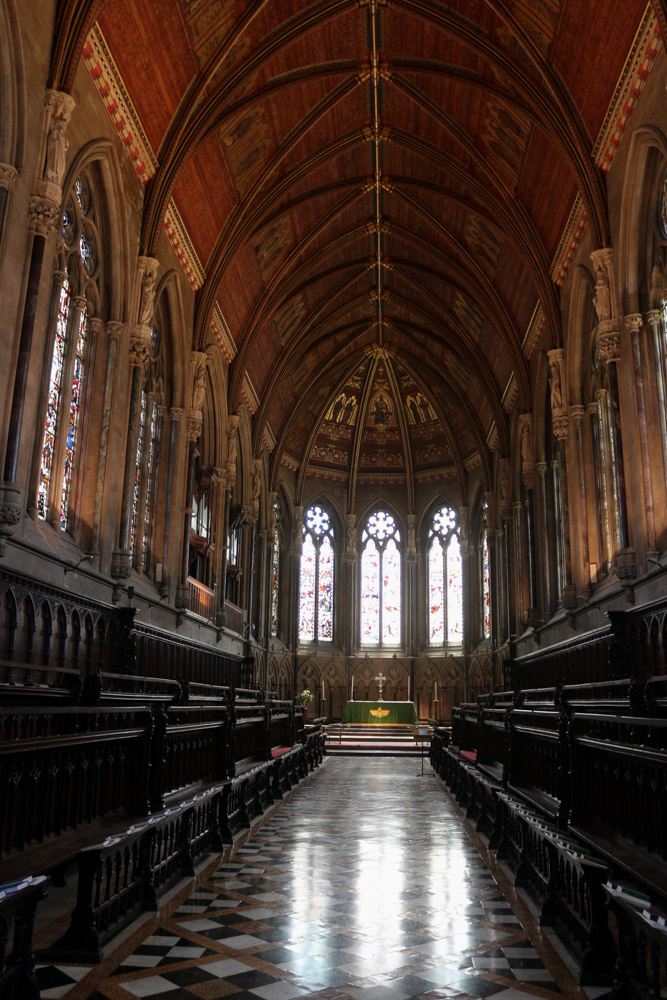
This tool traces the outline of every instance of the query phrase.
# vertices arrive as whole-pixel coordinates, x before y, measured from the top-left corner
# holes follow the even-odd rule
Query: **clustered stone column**
[[[510,458],[502,458],[499,462],[499,470],[501,493],[501,516],[503,527],[498,533],[498,540],[502,554],[501,573],[503,584],[503,606],[505,610],[504,632],[508,640],[512,634],[512,616],[510,582],[509,527],[512,520],[512,504],[510,490]]]
[[[536,478],[533,448],[532,419],[532,414],[526,413],[520,415],[521,432],[522,478],[526,493],[525,507],[527,546],[527,559],[529,582],[529,591],[530,605],[528,613],[528,624],[534,627],[542,622],[538,609],[536,567],[534,517],[534,494]]]
[[[665,354],[662,344],[662,334],[663,314],[659,309],[652,309],[647,314],[647,320],[650,327],[654,353],[657,397],[661,435],[661,442],[663,461],[663,468],[667,478],[667,405],[665,389]]]
[[[108,350],[104,397],[97,484],[96,489],[91,552],[96,570],[100,565],[100,543],[105,482],[115,378],[118,354],[118,346],[124,327],[123,323],[116,321],[108,321],[105,328],[108,341]]]
[[[145,370],[151,356],[151,339],[155,290],[158,262],[155,258],[139,256],[137,270],[137,290],[138,306],[135,311],[135,320],[131,328],[128,360],[132,373],[131,378],[130,401],[123,481],[122,501],[118,545],[114,550],[111,567],[111,575],[115,583],[114,600],[118,600],[121,591],[132,572],[131,530],[137,451]]]
[[[576,589],[573,585],[570,540],[570,525],[568,491],[567,443],[569,435],[569,418],[562,391],[563,380],[562,376],[563,350],[559,348],[548,352],[550,371],[550,384],[553,432],[557,441],[558,459],[554,466],[554,495],[556,499],[556,523],[560,525],[560,557],[561,561],[560,584],[560,597],[566,610],[571,611],[577,607]]]
[[[611,458],[615,484],[615,496],[618,515],[619,549],[617,554],[616,573],[623,587],[631,587],[637,574],[636,553],[630,545],[626,498],[623,444],[622,440],[617,366],[621,356],[621,338],[617,312],[612,307],[615,300],[613,284],[612,249],[606,248],[591,253],[596,275],[595,305],[598,317],[597,341],[600,357],[605,366],[609,389],[609,399],[611,415],[609,441],[612,452]]]
[[[570,407],[569,412],[574,428],[574,439],[576,459],[576,467],[578,471],[579,517],[579,532],[584,578],[584,592],[588,593],[590,589],[590,559],[588,533],[588,524],[584,458],[583,445],[583,430],[582,426],[585,409],[583,405],[579,404]]]
[[[0,240],[2,237],[6,208],[11,190],[17,177],[17,171],[15,167],[4,163],[0,163]]]
[[[225,472],[221,481],[224,491],[224,501],[222,531],[222,546],[221,577],[218,602],[218,624],[222,627],[226,625],[226,592],[230,512],[233,488],[236,480],[237,434],[240,419],[239,415],[229,415],[227,426],[227,456]]]
[[[647,420],[643,370],[641,353],[640,332],[643,328],[643,317],[641,313],[625,316],[625,323],[631,337],[633,364],[642,465],[646,520],[647,558],[657,558],[655,521]]]
[[[21,433],[31,350],[44,257],[46,240],[54,230],[58,220],[62,198],[62,184],[68,147],[65,132],[75,106],[74,98],[59,91],[47,90],[45,100],[45,158],[42,171],[34,183],[29,205],[28,226],[32,239],[29,267],[10,412],[2,481],[0,485],[0,557],[4,554],[7,542],[21,517],[20,489],[16,480]],[[6,183],[1,186],[4,191],[8,191],[13,178],[11,168],[2,172]],[[1,200],[3,217],[6,200],[6,193]]]
[[[195,487],[197,459],[200,453],[197,444],[202,431],[203,421],[202,407],[205,399],[206,383],[206,370],[209,359],[205,352],[191,352],[192,389],[191,394],[191,403],[186,415],[186,434],[188,442],[188,459],[181,553],[181,563],[175,603],[177,609],[181,614],[190,609],[190,593],[188,583],[190,544],[190,535]]]

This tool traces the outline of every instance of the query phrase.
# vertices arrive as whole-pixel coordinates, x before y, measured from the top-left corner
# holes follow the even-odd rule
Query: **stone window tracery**
[[[322,506],[314,505],[308,509],[304,517],[303,536],[300,570],[299,635],[300,641],[333,641],[334,577],[334,531],[329,514]]]
[[[361,582],[361,645],[397,646],[401,641],[401,569],[400,532],[393,516],[382,509],[371,514],[362,535]]]
[[[429,531],[428,564],[429,636],[430,645],[461,644],[463,640],[463,585],[460,540],[460,529],[456,513],[453,508],[443,506],[437,510],[433,517]]]
[[[99,300],[98,284],[100,275],[99,240],[96,218],[96,204],[88,177],[82,172],[65,202],[60,235],[60,266],[56,274],[57,305],[37,490],[37,515],[39,519],[59,523],[62,530],[71,530],[73,522],[73,488],[80,462],[81,438],[81,414],[84,404],[86,370],[90,351],[90,319]]]

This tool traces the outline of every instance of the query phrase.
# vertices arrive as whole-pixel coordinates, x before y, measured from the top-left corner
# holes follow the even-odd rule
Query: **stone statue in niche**
[[[550,381],[551,399],[551,407],[553,412],[560,410],[563,406],[561,379],[561,374],[560,361],[550,358],[549,362],[551,375]]]
[[[206,391],[206,366],[205,364],[197,369],[194,382],[193,393],[192,408],[196,410],[201,410],[204,403]]]
[[[599,322],[603,322],[608,321],[611,317],[611,307],[609,287],[602,270],[598,270],[597,275],[595,298],[595,306]]]
[[[523,423],[521,430],[522,430],[521,448],[522,462],[525,464],[532,464],[532,450],[530,426],[527,421]]]
[[[44,175],[46,180],[60,187],[65,170],[67,153],[70,144],[65,137],[65,131],[68,123],[62,118],[55,118],[52,123],[47,140],[47,149],[45,171]]]
[[[139,325],[144,326],[151,326],[153,317],[153,306],[155,294],[155,290],[156,276],[153,270],[143,272],[142,279],[141,294],[138,318]]]
[[[260,496],[261,486],[260,461],[255,461],[253,468],[252,501],[253,505],[258,505]]]

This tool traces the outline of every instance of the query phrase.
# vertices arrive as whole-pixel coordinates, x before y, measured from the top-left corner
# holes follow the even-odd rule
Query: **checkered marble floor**
[[[552,971],[544,964],[539,932],[525,916],[523,925],[466,833],[460,817],[430,772],[418,779],[413,761],[406,758],[333,758],[230,857],[209,867],[196,883],[150,921],[101,966],[78,975],[84,967],[62,968],[72,978],[70,987],[53,979],[61,967],[44,967],[39,976],[52,976],[54,993],[44,988],[43,997],[69,996],[70,1000],[128,1000],[132,997],[167,997],[171,1000],[229,997],[238,1000],[292,1000],[305,996],[326,1000],[462,1000],[491,997],[500,1000],[528,1000],[532,995],[548,1000],[586,1000],[559,967]]]

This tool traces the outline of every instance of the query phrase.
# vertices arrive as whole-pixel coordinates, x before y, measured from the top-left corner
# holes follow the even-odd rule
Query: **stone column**
[[[138,430],[142,433],[141,448],[141,467],[137,470],[139,478],[139,490],[135,528],[135,537],[132,556],[133,566],[140,575],[143,571],[144,551],[144,530],[145,520],[148,514],[146,510],[149,450],[154,406],[156,397],[155,393],[150,392],[144,394],[145,402],[145,411],[143,427]],[[139,440],[137,440],[137,450],[139,446]]]
[[[542,609],[546,619],[552,614],[552,607],[550,571],[550,554],[548,538],[547,496],[546,477],[548,466],[546,462],[538,462],[535,467],[536,471],[537,504],[540,529],[542,565]]]
[[[655,522],[649,444],[640,338],[640,332],[643,327],[643,318],[641,313],[625,316],[625,323],[630,333],[632,346],[633,364],[641,454],[646,518],[646,554],[648,558],[657,558]]]
[[[181,548],[181,562],[175,604],[178,611],[182,613],[190,609],[190,594],[188,584],[190,537],[190,533],[196,472],[196,461],[199,456],[199,451],[197,444],[202,428],[201,419],[192,416],[192,409],[188,414],[186,429],[188,444],[188,462]]]
[[[535,542],[534,531],[534,510],[535,468],[532,437],[532,413],[520,414],[521,433],[522,477],[526,493],[525,507],[527,546],[526,558],[529,580],[529,596],[530,604],[528,614],[528,624],[534,626],[541,624],[541,620],[538,608],[536,574]]]
[[[606,540],[606,533],[608,529],[606,501],[606,489],[603,497],[603,486],[600,465],[599,405],[597,401],[588,404],[587,409],[590,420],[593,460],[597,522],[597,534],[599,566],[601,573],[604,566],[604,576],[608,573],[609,566],[608,559],[608,544]]]
[[[562,415],[554,421],[554,434],[557,440],[558,452],[558,460],[556,464],[558,500],[560,518],[562,545],[562,575],[563,583],[562,596],[563,606],[569,611],[575,610],[577,606],[576,590],[572,581],[568,479],[567,468],[567,442],[569,434],[569,425],[567,415]]]
[[[52,290],[48,324],[42,361],[42,373],[36,417],[36,429],[34,437],[27,497],[27,512],[35,521],[39,515],[38,497],[46,415],[55,335],[62,289],[67,276],[67,271],[55,271]],[[44,511],[45,517],[48,511]]]
[[[344,623],[343,640],[346,655],[351,656],[356,644],[355,637],[355,622],[357,602],[358,556],[356,541],[356,514],[349,512],[346,516],[346,549],[343,555],[344,586],[339,590],[339,594],[345,592],[346,600],[338,603],[346,608],[348,612]]]
[[[417,625],[416,616],[418,604],[417,595],[417,583],[418,561],[416,538],[417,516],[412,513],[407,515],[407,531],[406,564],[407,573],[406,586],[407,608],[406,627],[406,648],[408,655],[414,657],[417,644]]]
[[[521,633],[524,623],[523,575],[524,561],[522,538],[522,521],[523,503],[520,499],[512,502],[512,519],[514,559],[515,592],[516,612],[516,635]]]
[[[667,480],[667,406],[665,390],[664,362],[661,332],[662,317],[660,310],[652,309],[647,314],[647,318],[651,331],[653,345],[657,395],[661,434],[661,440],[664,476]]]
[[[155,288],[158,262],[155,258],[139,256],[137,266],[137,297],[138,303],[135,307],[130,339],[129,360],[131,371],[131,392],[124,469],[122,501],[118,545],[113,554],[111,569],[112,578],[116,581],[115,596],[117,598],[124,583],[130,577],[132,565],[130,538],[138,437],[140,424],[141,400],[146,366],[151,356],[151,337]]]
[[[165,523],[162,579],[160,592],[163,597],[168,596],[170,589],[169,584],[172,555],[173,514],[176,470],[178,458],[178,441],[180,422],[183,412],[182,408],[173,407],[168,410],[171,422],[169,454],[169,465],[167,481]]]
[[[34,183],[29,205],[28,226],[32,239],[29,267],[11,404],[3,471],[3,480],[0,484],[0,558],[5,553],[6,543],[21,516],[20,489],[16,481],[16,476],[29,366],[46,240],[58,223],[62,193],[61,185],[65,168],[68,144],[65,134],[75,103],[71,96],[55,90],[47,90],[45,98],[45,157],[40,174]],[[3,172],[5,181],[11,182],[11,169]]]
[[[578,404],[570,407],[569,412],[573,420],[576,461],[578,476],[579,507],[580,515],[580,532],[584,590],[587,594],[590,590],[590,557],[588,535],[587,508],[582,425],[585,410],[583,405]]]
[[[102,514],[104,495],[112,407],[119,341],[123,330],[123,323],[116,321],[108,321],[105,328],[108,341],[108,354],[103,406],[103,412],[95,503],[93,525],[92,549],[93,562],[96,569],[100,569],[100,549]]]
[[[499,462],[499,473],[501,492],[501,516],[504,527],[500,533],[500,549],[502,553],[501,567],[505,638],[509,640],[512,634],[511,610],[511,571],[509,553],[509,540],[508,536],[512,519],[512,506],[510,484],[510,458],[502,458]]]
[[[16,168],[8,164],[0,163],[0,242],[2,238],[6,208],[10,192],[17,176],[17,172]]]

